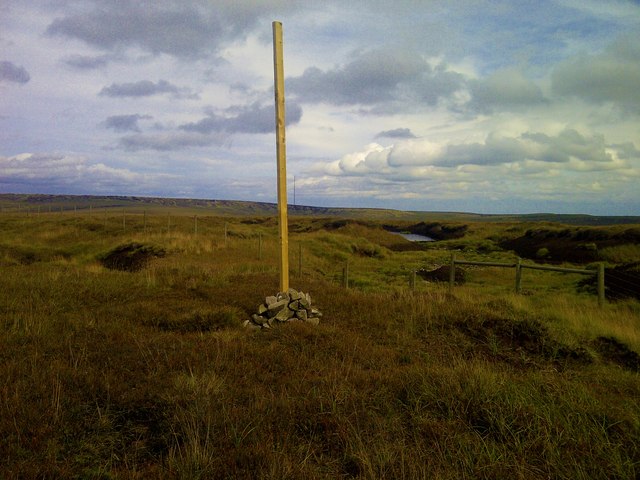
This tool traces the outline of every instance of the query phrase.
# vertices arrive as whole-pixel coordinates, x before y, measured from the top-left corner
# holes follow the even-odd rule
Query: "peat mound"
[[[640,355],[628,347],[628,346],[612,337],[602,337],[602,336],[595,339],[592,343],[594,347],[603,358],[608,361],[617,364],[624,369],[630,370],[636,372],[640,372]]]
[[[451,267],[448,265],[444,265],[432,270],[421,269],[416,271],[416,274],[425,280],[435,282],[449,282],[450,278]],[[455,267],[455,284],[463,284],[466,280],[466,274],[465,270],[459,267]]]
[[[632,243],[640,243],[640,228],[630,228],[620,232],[612,232],[605,230],[593,228],[578,228],[548,229],[529,229],[520,237],[504,240],[498,244],[503,249],[515,251],[520,257],[545,262],[554,261],[584,264],[600,260],[598,251],[604,248]]]
[[[535,359],[554,362],[559,365],[575,364],[584,365],[592,363],[593,359],[587,350],[580,346],[574,348],[563,344],[551,338],[546,327],[539,320],[530,319],[516,320],[498,317],[492,317],[484,319],[473,318],[455,323],[457,329],[481,345],[488,353],[497,358],[513,364],[522,364],[535,363]],[[527,356],[533,357],[527,360]]]
[[[640,300],[640,262],[627,264],[611,268],[605,268],[605,296],[609,299],[614,300],[618,300],[626,298],[635,298]],[[597,289],[597,280],[596,276],[588,276],[578,282],[578,286],[585,288],[594,294]]]
[[[160,247],[152,245],[147,245],[133,242],[118,246],[98,258],[102,265],[109,269],[132,272],[140,270],[146,266],[150,260],[156,257],[163,257],[166,253],[164,249]]]

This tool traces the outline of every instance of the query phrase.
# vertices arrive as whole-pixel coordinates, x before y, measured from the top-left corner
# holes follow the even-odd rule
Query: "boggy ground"
[[[293,253],[298,241],[304,248],[304,275],[292,271],[292,286],[310,292],[324,316],[319,326],[287,324],[269,331],[250,332],[240,326],[260,302],[278,290],[273,225],[202,218],[197,235],[188,232],[189,218],[163,233],[164,219],[149,219],[148,230],[121,231],[117,218],[98,229],[72,217],[63,222],[2,218],[0,244],[0,319],[0,474],[4,478],[308,478],[443,478],[607,478],[634,479],[640,472],[640,382],[637,365],[640,343],[638,302],[624,301],[599,309],[594,298],[565,291],[521,297],[472,284],[450,291],[435,284],[420,283],[413,292],[395,278],[397,265],[424,264],[446,258],[446,251],[392,252],[383,245],[398,241],[373,225],[345,225],[329,232],[321,228],[292,234]],[[126,244],[149,254],[140,269],[112,270],[99,261]],[[346,259],[350,262],[355,288],[343,289],[331,272]],[[256,231],[263,234],[262,252],[257,249]]]

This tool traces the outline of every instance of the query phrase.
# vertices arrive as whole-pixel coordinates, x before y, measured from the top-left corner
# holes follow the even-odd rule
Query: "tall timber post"
[[[275,21],[272,23],[273,31],[274,61],[275,120],[276,126],[277,179],[280,250],[280,292],[286,292],[289,288],[288,229],[287,194],[285,123],[285,102],[283,56],[282,22]]]

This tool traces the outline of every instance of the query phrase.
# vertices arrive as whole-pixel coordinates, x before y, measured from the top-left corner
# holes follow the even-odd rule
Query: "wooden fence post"
[[[343,268],[343,277],[342,281],[344,289],[345,288],[349,288],[349,264],[347,259]]]
[[[605,266],[602,261],[598,266],[597,281],[598,303],[600,307],[604,306],[605,302]]]
[[[515,290],[516,294],[520,294],[521,292],[521,283],[522,273],[521,260],[519,257],[516,262],[516,266],[515,267],[516,271],[515,278]]]
[[[450,290],[454,290],[453,289],[455,282],[455,253],[452,253],[451,256],[450,265],[449,280],[449,284]]]

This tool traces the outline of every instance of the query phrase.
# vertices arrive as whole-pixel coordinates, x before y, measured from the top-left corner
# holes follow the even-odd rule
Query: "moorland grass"
[[[394,252],[388,248],[393,241],[376,228],[359,225],[334,232],[310,229],[292,234],[292,286],[309,292],[324,315],[320,325],[288,324],[268,331],[250,332],[240,326],[262,300],[278,290],[276,229],[273,225],[216,218],[201,218],[196,236],[192,218],[176,215],[168,231],[166,217],[132,218],[124,229],[116,214],[102,222],[84,217],[1,217],[0,252],[0,376],[0,475],[5,478],[306,478],[411,478],[634,479],[640,475],[640,379],[637,372],[598,351],[597,337],[612,337],[636,353],[640,351],[638,302],[626,301],[599,308],[594,297],[572,291],[573,279],[533,274],[526,279],[530,295],[514,295],[510,286],[512,271],[472,272],[473,281],[450,292],[447,287],[421,281],[412,292],[407,283],[411,268],[447,263],[448,250]],[[136,272],[109,270],[98,259],[116,247],[134,242],[160,247],[167,253]],[[356,288],[342,289],[338,280],[342,262],[348,261]],[[294,263],[298,243],[303,246],[304,266],[301,277]],[[508,252],[475,252],[469,246],[465,255],[510,256]],[[257,234],[263,234],[262,259],[258,252]]]

